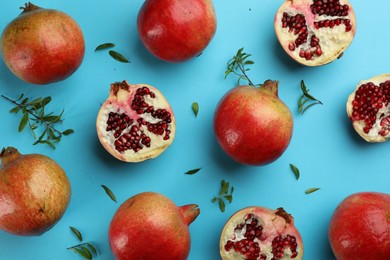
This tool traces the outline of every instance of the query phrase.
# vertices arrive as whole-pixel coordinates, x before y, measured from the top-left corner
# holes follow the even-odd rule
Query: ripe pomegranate
[[[289,145],[293,131],[293,120],[292,115],[289,109],[278,97],[278,81],[268,80],[258,88],[254,86],[238,86],[227,93],[220,101],[215,112],[214,119],[214,129],[218,143],[227,154],[235,160],[243,164],[256,165],[264,165],[270,163],[279,158]]]
[[[71,186],[65,173],[61,167],[55,162],[46,156],[38,154],[32,154],[22,155],[13,147],[3,148],[0,154],[0,158],[2,162],[0,169],[0,229],[13,234],[20,235],[29,236],[42,234],[54,226],[61,218],[65,212],[70,200],[71,192]]]
[[[384,74],[372,78],[368,80],[360,81],[357,86],[354,92],[349,96],[346,107],[348,116],[352,122],[354,128],[361,137],[368,142],[382,142],[387,141],[390,137],[390,74]]]
[[[146,0],[138,13],[137,26],[140,38],[145,47],[155,56],[163,60],[171,62],[181,62],[192,58],[200,54],[207,46],[214,36],[217,26],[215,12],[212,0]]]
[[[335,255],[338,260],[381,260],[390,259],[390,194],[374,192],[360,192],[351,195],[346,198],[338,205],[333,214],[329,226],[329,239],[331,247]]]
[[[163,95],[158,89],[146,84],[140,84],[130,85],[127,81],[111,83],[110,95],[102,106],[98,114],[96,123],[98,136],[101,143],[106,150],[117,159],[127,162],[138,162],[157,157],[174,141],[176,127],[174,114],[169,104]]]
[[[136,259],[159,260],[185,260],[189,254],[190,248],[190,235],[188,227],[196,218],[199,215],[200,211],[197,205],[193,204],[178,207],[167,197],[157,193],[149,192],[144,192],[130,198],[121,205],[115,214],[109,226],[109,240],[111,248],[117,260],[131,260]]]
[[[274,23],[276,34],[280,43],[289,56],[300,63],[309,66],[317,66],[329,63],[341,56],[351,43],[356,33],[356,19],[354,11],[348,0],[286,0],[276,13]]]
[[[299,232],[295,227],[293,217],[282,208],[274,210],[262,207],[248,207],[240,210],[230,217],[230,218],[223,228],[220,239],[220,254],[223,260],[243,259],[264,260],[282,260],[293,259],[298,260],[303,258],[303,243]]]
[[[35,84],[47,84],[63,80],[67,78],[76,71],[81,64],[84,56],[85,46],[82,32],[78,24],[68,15],[60,11],[49,9],[44,9],[30,3],[28,3],[22,8],[23,12],[16,18],[7,25],[2,34],[0,48],[4,62],[11,71],[11,72],[24,81]]]

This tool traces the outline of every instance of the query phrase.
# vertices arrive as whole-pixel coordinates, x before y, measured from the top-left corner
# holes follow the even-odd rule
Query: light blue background
[[[1,60],[0,65],[0,94],[15,98],[23,93],[32,98],[50,95],[54,99],[48,108],[58,113],[65,107],[63,128],[74,128],[76,133],[63,139],[55,151],[45,146],[32,146],[33,140],[27,129],[21,134],[16,131],[21,116],[8,113],[13,105],[0,99],[0,147],[15,146],[23,153],[42,153],[56,160],[67,171],[73,190],[71,202],[65,215],[55,227],[40,237],[19,237],[0,232],[0,259],[80,259],[66,248],[79,243],[67,226],[74,226],[81,231],[86,241],[92,241],[100,251],[99,259],[113,259],[107,237],[108,225],[117,207],[129,197],[143,191],[155,191],[167,195],[178,205],[198,202],[202,213],[191,226],[192,245],[189,260],[219,259],[219,236],[223,226],[232,213],[246,206],[259,205],[274,208],[282,206],[295,217],[296,226],[301,232],[305,245],[304,259],[328,260],[334,258],[327,239],[328,224],[333,210],[342,199],[352,193],[362,191],[390,192],[388,163],[389,157],[389,144],[368,144],[354,132],[345,111],[346,99],[360,80],[390,71],[389,59],[390,23],[387,19],[390,1],[380,0],[370,3],[363,1],[352,1],[358,20],[358,29],[353,43],[341,59],[322,67],[312,68],[299,65],[287,56],[277,42],[273,26],[274,14],[283,1],[233,0],[214,0],[218,21],[218,30],[213,40],[201,56],[185,63],[171,64],[156,59],[142,46],[136,30],[136,17],[143,0],[91,1],[61,0],[55,1],[37,0],[33,3],[42,7],[58,9],[70,14],[82,27],[86,42],[85,60],[77,72],[65,81],[47,86],[36,86],[22,82],[10,73]],[[255,62],[249,74],[253,81],[260,83],[268,78],[280,80],[279,96],[293,112],[295,122],[293,140],[284,155],[274,163],[263,167],[241,166],[227,157],[217,145],[212,128],[213,113],[221,96],[235,86],[236,79],[233,75],[224,80],[226,63],[240,47],[252,55]],[[109,84],[124,79],[132,83],[148,83],[160,89],[171,103],[177,119],[177,136],[171,147],[158,158],[137,164],[125,164],[111,157],[101,146],[96,136],[95,123],[97,113],[108,94]],[[221,178],[229,181],[235,188],[233,201],[223,213],[209,200],[219,192]],[[304,79],[312,95],[323,101],[324,105],[311,107],[302,117],[297,110],[297,102],[301,94],[300,79]],[[0,12],[0,30],[19,13],[24,1],[2,1]],[[132,64],[122,64],[112,59],[106,51],[94,53],[95,46],[105,42],[114,42],[117,50],[131,60]],[[101,183],[107,186],[117,195],[118,203],[112,202],[101,187]],[[294,163],[301,171],[301,177],[297,182],[288,164]],[[191,107],[192,101],[197,101],[200,107],[198,118],[194,117]],[[201,171],[191,177],[183,172],[202,166]],[[319,191],[306,196],[304,190],[319,186]]]

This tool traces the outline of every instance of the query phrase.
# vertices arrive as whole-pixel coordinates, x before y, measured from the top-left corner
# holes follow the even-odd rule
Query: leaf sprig
[[[11,113],[16,113],[22,112],[22,118],[19,124],[18,129],[19,132],[22,132],[28,124],[34,139],[36,140],[32,145],[40,144],[44,144],[49,145],[52,149],[56,149],[55,145],[60,142],[62,137],[74,133],[74,129],[68,129],[64,131],[60,131],[54,126],[63,122],[62,116],[64,112],[64,108],[59,115],[56,115],[52,112],[46,113],[45,109],[46,105],[50,103],[52,99],[48,96],[44,98],[41,97],[30,101],[28,97],[24,98],[24,94],[21,94],[17,100],[13,100],[3,95],[1,95],[3,98],[15,105],[16,106],[9,111]],[[37,138],[36,130],[40,127],[44,129],[43,130]]]
[[[323,103],[319,100],[315,98],[311,95],[309,93],[309,89],[307,89],[307,88],[303,80],[302,79],[301,84],[302,96],[299,98],[298,103],[298,111],[303,115],[307,109],[315,105],[319,104],[323,105]]]
[[[233,56],[233,58],[228,61],[227,65],[227,69],[225,72],[225,79],[231,73],[233,73],[239,77],[238,79],[238,83],[239,85],[241,80],[247,80],[249,84],[250,85],[254,85],[247,75],[246,72],[250,70],[251,69],[244,67],[247,65],[251,65],[255,63],[247,58],[249,58],[252,55],[247,53],[243,52],[243,48],[240,48],[237,52],[235,56]]]
[[[128,59],[122,54],[118,52],[113,50],[109,50],[108,53],[112,58],[122,63],[130,63],[132,62]],[[116,46],[114,43],[104,43],[99,45],[95,48],[95,52],[98,51],[107,50],[105,49],[110,49]]]
[[[117,202],[116,196],[114,194],[106,185],[101,185],[101,186],[104,190],[108,196],[109,196],[112,201]]]
[[[221,183],[221,189],[218,196],[214,196],[212,200],[211,199],[212,203],[218,202],[219,207],[222,213],[223,211],[224,213],[226,204],[225,201],[226,201],[230,203],[233,201],[233,196],[232,196],[234,189],[234,188],[232,185],[229,190],[230,183],[224,180],[222,180]]]
[[[90,242],[85,242],[67,248],[67,249],[72,251],[79,255],[85,259],[91,260],[92,259],[99,254],[95,246]],[[70,227],[71,231],[75,234],[79,241],[82,242],[82,235],[80,231],[74,227]]]

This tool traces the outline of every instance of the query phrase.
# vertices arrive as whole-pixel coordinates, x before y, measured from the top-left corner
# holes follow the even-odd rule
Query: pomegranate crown
[[[42,9],[42,8],[31,3],[32,2],[27,2],[24,7],[20,7],[20,8],[22,11],[21,15],[22,14],[23,14],[27,13],[31,11]]]

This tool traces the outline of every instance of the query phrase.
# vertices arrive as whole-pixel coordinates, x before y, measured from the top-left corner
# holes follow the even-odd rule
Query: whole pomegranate
[[[277,37],[284,50],[295,60],[300,63],[309,66],[317,66],[329,63],[341,56],[351,43],[356,33],[356,18],[352,6],[348,0],[286,0],[276,13],[274,24]]]
[[[295,227],[293,217],[282,208],[274,210],[262,207],[248,207],[240,210],[230,217],[222,231],[220,239],[220,254],[223,260],[253,259],[260,260],[284,260],[291,259],[300,260],[303,256],[303,243],[299,232]]]
[[[46,156],[38,154],[33,154],[21,155],[14,147],[3,148],[0,154],[0,158],[2,162],[0,169],[0,229],[13,234],[20,235],[41,235],[55,225],[61,218],[65,212],[70,200],[71,192],[71,186],[65,173],[61,167],[55,162]]]
[[[360,81],[354,91],[348,98],[346,107],[348,115],[356,131],[362,138],[368,142],[382,142],[387,141],[390,137],[390,74],[384,74],[372,78],[368,80]]]
[[[27,2],[22,13],[7,25],[2,34],[0,47],[3,59],[8,68],[19,78],[27,82],[35,84],[47,84],[63,80],[67,78],[76,71],[81,64],[84,56],[85,46],[82,32],[78,24],[68,15],[60,11],[49,9],[44,9]]]
[[[121,205],[115,214],[109,226],[109,242],[116,259],[121,260],[143,259],[148,260],[185,260],[189,254],[190,250],[190,235],[188,227],[196,218],[199,215],[200,211],[197,205],[193,204],[177,207],[171,200],[165,196],[154,192],[144,192],[130,198]]]
[[[163,60],[171,62],[180,62],[185,61],[198,55],[205,49],[214,36],[217,26],[215,12],[212,0],[146,0],[138,13],[137,26],[140,38],[145,47],[155,56]]]
[[[111,84],[110,93],[108,98],[102,106],[98,114],[96,123],[98,136],[101,143],[106,150],[117,159],[127,162],[139,162],[156,157],[166,150],[173,141],[175,136],[175,117],[169,104],[163,95],[158,89],[146,84],[138,84],[132,85],[125,81]]]
[[[360,192],[351,195],[346,198],[338,205],[333,214],[329,226],[329,239],[331,247],[335,255],[338,260],[381,260],[390,259],[390,194],[374,192]]]
[[[238,86],[227,93],[220,101],[216,109],[214,117],[214,129],[218,143],[227,154],[235,160],[243,164],[256,165],[264,165],[270,163],[279,158],[289,145],[293,131],[293,120],[292,115],[289,109],[278,97],[278,82],[269,80],[258,88],[252,85],[248,86]]]

